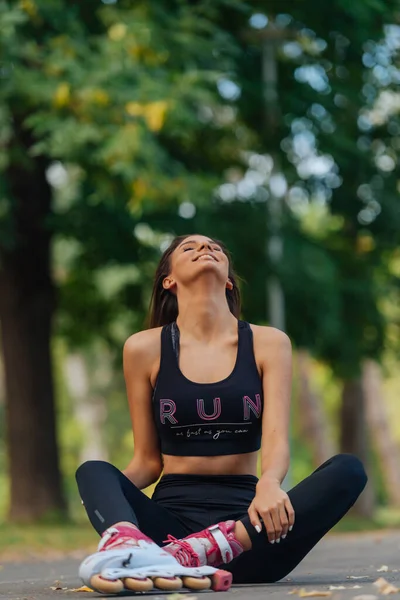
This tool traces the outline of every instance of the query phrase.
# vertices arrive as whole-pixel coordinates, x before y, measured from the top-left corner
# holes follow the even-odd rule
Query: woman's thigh
[[[322,538],[346,513],[355,502],[365,486],[367,479],[363,466],[356,457],[349,455],[338,455],[326,462],[308,477],[288,492],[295,512],[295,523],[292,531],[278,544],[270,544],[264,530],[254,538],[253,547],[225,567],[233,573],[235,583],[270,583],[281,579],[290,573]]]

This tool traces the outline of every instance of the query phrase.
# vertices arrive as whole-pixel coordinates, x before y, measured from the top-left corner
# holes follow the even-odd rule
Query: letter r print
[[[173,416],[176,411],[176,405],[174,401],[170,399],[160,399],[160,421],[164,426],[166,417],[170,422],[170,423],[174,424],[178,423],[177,419]]]

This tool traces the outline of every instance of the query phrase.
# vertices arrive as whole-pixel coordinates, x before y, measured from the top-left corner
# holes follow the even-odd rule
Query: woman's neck
[[[232,330],[233,333],[237,328],[237,320],[230,311],[225,294],[221,297],[217,296],[210,297],[209,295],[199,293],[197,294],[191,294],[190,298],[179,298],[179,314],[177,318],[177,323],[180,330],[184,335],[186,339],[193,338],[199,341],[209,342]]]

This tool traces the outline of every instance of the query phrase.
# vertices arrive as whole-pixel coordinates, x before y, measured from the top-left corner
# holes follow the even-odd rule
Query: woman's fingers
[[[294,509],[288,497],[283,500],[279,501],[274,508],[262,509],[256,507],[256,503],[252,502],[248,510],[250,521],[257,531],[261,532],[263,522],[268,538],[271,543],[278,543],[286,538],[288,533],[293,527],[295,519]]]
[[[258,533],[260,533],[262,529],[261,521],[260,520],[257,510],[255,509],[254,502],[252,502],[248,510],[248,514],[250,519],[251,524],[253,525]]]
[[[283,502],[276,507],[265,512],[262,516],[267,532],[269,541],[272,543],[280,543],[280,540],[286,538],[294,523],[294,511],[289,499],[288,502]]]
[[[292,505],[290,500],[288,496],[285,501],[285,507],[288,519],[288,530],[291,531],[294,525],[295,519],[295,512]]]
[[[269,542],[273,544],[273,542],[274,544],[276,539],[276,535],[274,523],[270,513],[268,512],[267,512],[263,514],[263,520],[267,534]]]
[[[289,527],[289,520],[288,515],[286,509],[285,503],[282,503],[279,508],[279,516],[282,530],[281,539],[285,539],[287,535]]]
[[[282,528],[281,524],[279,508],[275,506],[275,508],[270,510],[270,513],[272,521],[274,526],[275,534],[275,542],[280,543],[282,532]]]

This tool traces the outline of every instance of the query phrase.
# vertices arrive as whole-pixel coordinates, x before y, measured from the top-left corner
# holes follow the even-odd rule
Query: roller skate
[[[170,535],[167,540],[169,544],[164,546],[164,550],[168,552],[178,560],[182,565],[193,567],[202,567],[206,565],[216,567],[224,563],[228,563],[238,556],[244,551],[243,547],[234,535],[235,521],[230,520],[228,521],[219,523],[197,533],[192,534],[182,539],[177,539]]]
[[[195,566],[183,565],[170,553],[161,548],[137,528],[125,526],[114,526],[105,531],[99,544],[98,551],[85,559],[80,565],[79,574],[85,585],[97,592],[108,594],[117,594],[128,591],[135,592],[147,592],[155,588],[168,591],[174,591],[186,588],[193,590],[213,589],[215,591],[224,591],[230,588],[232,581],[231,573],[219,570],[211,566]]]

